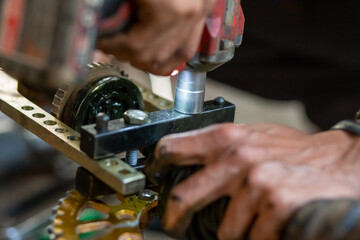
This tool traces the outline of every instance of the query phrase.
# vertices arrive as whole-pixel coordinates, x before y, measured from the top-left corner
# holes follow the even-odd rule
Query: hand
[[[305,134],[294,129],[278,125],[246,125],[222,124],[195,131],[181,134],[167,136],[158,143],[155,154],[156,158],[147,171],[153,173],[167,171],[171,165],[187,166],[192,165],[203,165],[203,168],[178,185],[174,187],[168,200],[163,220],[164,230],[175,235],[179,235],[186,229],[191,220],[193,213],[203,208],[210,203],[224,196],[231,198],[218,232],[218,239],[234,239],[271,240],[277,239],[284,223],[295,209],[312,200],[323,198],[336,198],[340,197],[359,198],[360,162],[359,156],[360,146],[358,137],[339,130],[310,135]],[[250,236],[243,236],[247,232]]]
[[[188,60],[195,55],[202,33],[206,17],[211,11],[216,1],[217,0],[134,0],[137,8],[137,21],[126,34],[121,34],[105,39],[99,40],[98,47],[107,53],[112,54],[120,60],[129,60],[133,66],[152,73],[160,75],[169,75],[175,68]]]

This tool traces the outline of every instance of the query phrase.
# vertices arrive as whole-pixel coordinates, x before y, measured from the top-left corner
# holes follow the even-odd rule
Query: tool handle
[[[356,240],[360,239],[360,202],[352,199],[337,199],[333,200],[318,200],[305,205],[295,212],[288,222],[284,229],[280,239],[285,240]]]

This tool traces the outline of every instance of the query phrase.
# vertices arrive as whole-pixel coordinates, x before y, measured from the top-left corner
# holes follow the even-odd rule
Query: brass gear
[[[150,190],[143,190],[136,195],[129,196],[125,198],[117,194],[90,200],[74,190],[68,192],[65,198],[59,200],[59,205],[53,209],[53,216],[51,219],[51,227],[49,227],[50,238],[59,240],[92,239],[111,240],[115,239],[120,240],[144,240],[142,233],[142,228],[146,227],[149,217],[149,211],[158,206],[158,195],[154,192]]]
[[[80,131],[81,126],[95,122],[96,113],[103,112],[109,114],[111,119],[122,117],[123,112],[129,109],[139,109],[143,110],[144,106],[144,102],[140,91],[134,83],[130,81],[124,71],[115,66],[105,63],[96,62],[88,64],[86,81],[79,86],[63,85],[57,91],[53,99],[51,113],[56,117],[74,129]]]

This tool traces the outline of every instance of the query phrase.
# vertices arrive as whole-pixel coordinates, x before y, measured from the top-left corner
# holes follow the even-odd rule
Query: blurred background
[[[236,52],[235,59],[209,74],[206,99],[211,99],[220,95],[237,105],[236,123],[282,123],[310,133],[328,129],[338,121],[353,118],[360,105],[360,0],[243,0],[242,4],[246,19],[246,24],[243,44]],[[77,166],[50,147],[44,142],[17,125],[4,115],[0,115],[0,239],[48,239],[45,228],[52,208],[66,191],[73,188],[73,180]],[[166,239],[156,227],[146,233],[146,239]]]

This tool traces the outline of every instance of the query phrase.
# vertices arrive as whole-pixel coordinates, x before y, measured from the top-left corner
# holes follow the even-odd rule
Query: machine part
[[[112,65],[101,63],[93,63],[88,65],[89,70],[87,76],[87,80],[81,85],[73,88],[68,85],[58,89],[53,101],[52,114],[79,132],[82,126],[88,124],[95,123],[97,114],[101,113],[106,113],[112,119],[122,118],[125,111],[129,109],[144,109],[144,102],[140,91],[134,83],[127,79],[127,75],[122,71],[116,67]]]
[[[144,112],[140,110],[136,110],[130,109],[132,110],[129,110],[124,113],[124,119],[125,123],[132,125],[142,125],[148,122],[148,115]],[[138,155],[138,150],[131,150],[126,152],[126,162],[131,166],[135,166],[137,165]]]
[[[126,152],[126,156],[125,160],[127,164],[128,163],[131,166],[137,166],[138,156],[138,150],[131,150]]]
[[[67,193],[66,197],[59,200],[59,206],[53,209],[54,216],[51,220],[52,225],[49,229],[52,238],[61,240],[68,239],[100,239],[104,240],[111,239],[138,240],[144,240],[141,229],[147,226],[149,221],[149,211],[158,206],[158,198],[157,194],[153,192],[153,198],[140,198],[136,195],[125,197],[116,194],[97,198],[91,200],[83,196],[78,192],[74,190]]]
[[[115,191],[91,173],[85,169],[81,167],[80,166],[77,170],[75,180],[75,188],[79,193],[85,197],[90,198],[95,198],[99,196],[113,194],[115,193]]]
[[[212,124],[228,122],[234,122],[235,106],[227,101],[221,106],[214,104],[214,101],[207,101],[204,105],[204,111],[198,114],[190,115],[181,114],[173,109],[169,109],[148,113],[149,122],[142,125],[129,125],[124,123],[123,119],[111,120],[109,123],[109,131],[104,133],[99,134],[96,130],[96,124],[83,126],[81,132],[81,149],[93,159],[99,159],[110,154],[117,154],[132,149],[140,149],[146,147],[152,146],[164,136],[170,134],[183,132],[201,128],[208,126]]]
[[[45,141],[65,155],[89,171],[119,193],[126,195],[135,193],[144,188],[145,184],[145,175],[131,167],[120,159],[116,157],[112,157],[104,158],[99,161],[95,161],[80,150],[80,134],[39,107],[19,94],[17,90],[17,81],[0,71],[0,110],[21,125]]]
[[[129,109],[131,110],[127,110],[124,114],[124,119],[125,123],[133,125],[142,125],[148,122],[148,115],[144,112],[140,110],[139,110]]]
[[[174,109],[180,113],[189,114],[197,114],[202,112],[204,103],[205,91],[206,76],[206,72],[198,72],[187,70],[185,70],[180,73],[176,89]]]
[[[217,230],[222,220],[226,208],[229,201],[229,197],[224,197],[209,205],[205,208],[199,211],[194,215],[191,223],[185,234],[181,239],[194,240],[202,239],[211,240],[217,240]],[[166,203],[174,186],[175,186],[187,178],[196,171],[200,169],[200,166],[193,166],[191,167],[184,167],[182,168],[178,167],[173,169],[166,175],[161,179],[161,182],[159,194],[159,210],[160,218],[164,214]]]
[[[102,113],[97,114],[96,119],[96,128],[99,133],[108,131],[108,124],[110,120],[110,116],[105,113],[101,112]]]

